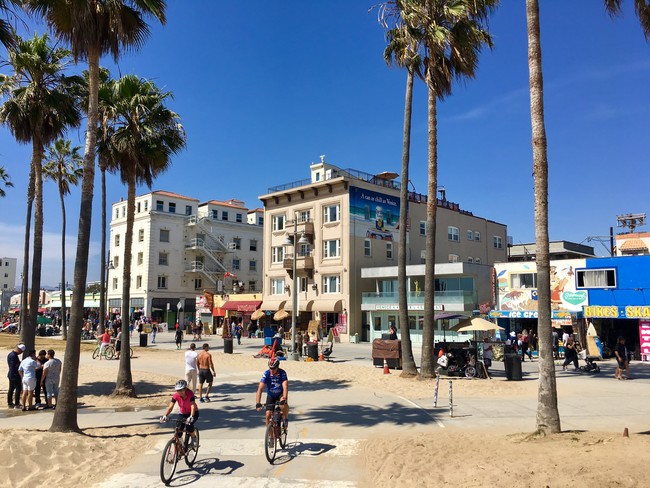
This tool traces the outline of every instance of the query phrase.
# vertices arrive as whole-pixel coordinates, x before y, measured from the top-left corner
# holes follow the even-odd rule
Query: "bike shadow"
[[[192,468],[187,468],[183,470],[177,471],[177,476],[170,482],[168,486],[183,486],[191,484],[197,481],[202,477],[208,475],[218,475],[227,476],[232,474],[237,470],[243,467],[243,463],[232,460],[220,460],[216,458],[206,458],[204,459],[197,459]]]
[[[316,442],[303,442],[298,441],[294,442],[288,442],[284,449],[287,452],[278,457],[274,460],[273,465],[278,465],[285,464],[297,457],[306,455],[312,457],[318,456],[326,453],[336,448],[336,445]]]

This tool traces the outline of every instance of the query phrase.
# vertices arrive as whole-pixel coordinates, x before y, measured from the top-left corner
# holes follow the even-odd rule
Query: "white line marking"
[[[412,401],[404,397],[399,396],[401,399],[417,408],[421,409],[423,411],[432,418],[437,425],[441,428],[445,428],[444,424],[442,422],[432,415],[425,409],[419,405]]]

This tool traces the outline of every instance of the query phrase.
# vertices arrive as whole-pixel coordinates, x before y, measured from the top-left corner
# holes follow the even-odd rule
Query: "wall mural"
[[[355,236],[386,241],[396,241],[398,234],[400,198],[356,187],[350,187],[350,215],[351,225]]]

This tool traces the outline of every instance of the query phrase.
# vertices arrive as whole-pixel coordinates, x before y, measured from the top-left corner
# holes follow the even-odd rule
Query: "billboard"
[[[391,241],[398,241],[400,198],[357,187],[350,187],[350,222],[355,236],[359,237]]]

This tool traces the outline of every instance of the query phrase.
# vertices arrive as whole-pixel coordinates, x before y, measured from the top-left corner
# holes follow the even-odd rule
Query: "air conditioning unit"
[[[236,243],[232,242],[230,242],[227,247],[231,250],[235,250],[236,248]]]

